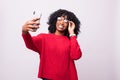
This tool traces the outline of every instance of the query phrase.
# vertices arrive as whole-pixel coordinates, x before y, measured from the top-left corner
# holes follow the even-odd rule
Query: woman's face
[[[68,27],[68,23],[67,16],[60,16],[62,17],[58,17],[56,23],[56,30],[60,32],[64,32]]]

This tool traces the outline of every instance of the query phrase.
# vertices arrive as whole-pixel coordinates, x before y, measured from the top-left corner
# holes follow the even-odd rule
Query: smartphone
[[[39,14],[34,11],[33,14],[35,19],[36,18],[41,18],[38,20],[36,21],[40,23],[40,19],[41,19],[42,13]],[[39,28],[32,28],[34,32]],[[39,25],[38,23],[37,27]],[[35,26],[37,25],[32,25]]]

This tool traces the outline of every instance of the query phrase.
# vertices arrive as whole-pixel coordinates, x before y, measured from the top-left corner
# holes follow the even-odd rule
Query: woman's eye
[[[57,18],[58,21],[62,21],[62,20],[66,23],[69,21],[67,19],[63,19],[60,17]]]
[[[64,22],[67,23],[68,21],[69,20],[65,19]]]
[[[61,19],[61,17],[59,17],[56,19],[60,21]]]

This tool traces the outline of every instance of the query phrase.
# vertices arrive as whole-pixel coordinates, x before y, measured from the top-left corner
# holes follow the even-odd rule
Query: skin
[[[37,32],[35,31],[39,28],[39,24],[41,24],[37,21],[41,18],[34,18],[34,19],[26,21],[24,25],[22,27],[22,32],[25,34],[29,32],[27,31],[35,32]]]
[[[75,25],[73,21],[64,22],[64,19],[66,19],[66,17],[61,17],[62,20],[58,21],[60,20],[57,20],[56,25],[56,30],[54,34],[59,35],[64,35],[66,29],[68,29],[69,34],[74,34]],[[37,21],[41,18],[34,18],[34,19],[26,21],[24,25],[22,27],[22,31],[25,35],[26,34],[30,31],[32,32],[36,32],[36,31],[39,27],[40,23]],[[62,28],[60,27],[58,26],[62,26]]]

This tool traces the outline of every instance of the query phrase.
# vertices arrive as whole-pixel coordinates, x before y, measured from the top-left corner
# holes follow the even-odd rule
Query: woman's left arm
[[[71,59],[75,60],[79,59],[82,55],[82,50],[81,52],[80,46],[77,41],[76,36],[76,34],[74,32],[75,27],[75,23],[73,21],[69,21],[68,28],[68,29],[70,36],[70,55]]]
[[[77,41],[76,36],[71,36],[70,39],[70,55],[71,59],[75,60],[79,59],[82,55],[82,52],[80,46]]]

